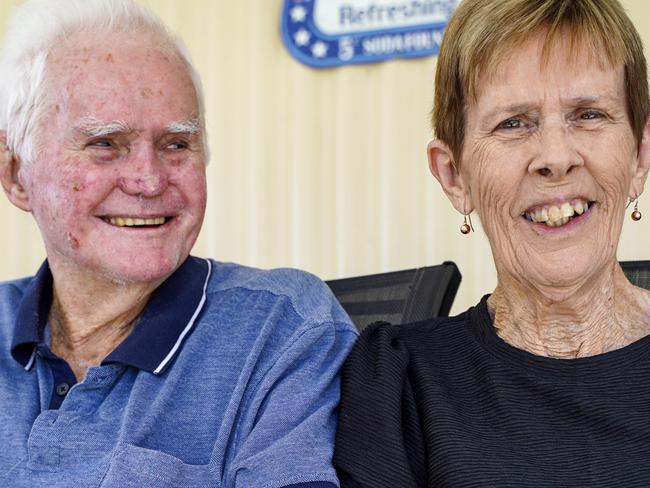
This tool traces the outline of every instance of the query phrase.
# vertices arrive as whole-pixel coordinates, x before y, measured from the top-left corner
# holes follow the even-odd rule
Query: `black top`
[[[342,398],[334,459],[343,488],[476,487],[627,487],[650,487],[650,336],[607,354],[571,360],[540,357],[512,347],[498,337],[492,325],[485,298],[477,306],[456,317],[433,319],[409,325],[380,325],[367,328],[353,350],[343,370]]]

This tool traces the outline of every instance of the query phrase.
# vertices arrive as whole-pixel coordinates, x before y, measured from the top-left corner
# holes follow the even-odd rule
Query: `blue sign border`
[[[396,58],[414,58],[435,55],[439,52],[439,42],[446,26],[446,22],[388,29],[348,33],[334,36],[320,32],[314,21],[314,7],[316,0],[284,0],[281,31],[283,41],[290,53],[302,63],[311,67],[324,68],[344,65],[374,63]],[[365,54],[362,47],[369,42],[386,40],[390,42],[409,44],[408,39],[417,39],[418,35],[420,40],[429,39],[425,47],[414,47],[406,49],[396,49],[391,52],[375,54]],[[440,0],[441,7],[451,14],[457,5],[458,0]]]

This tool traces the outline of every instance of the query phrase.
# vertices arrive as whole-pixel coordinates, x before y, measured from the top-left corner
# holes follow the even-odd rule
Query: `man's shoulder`
[[[31,276],[12,280],[0,281],[0,307],[8,306],[15,307],[24,294],[26,289],[35,277]]]
[[[265,294],[278,300],[290,303],[295,313],[308,323],[330,323],[342,325],[353,330],[350,320],[347,316],[327,285],[319,278],[308,272],[292,268],[260,269],[233,263],[212,262],[213,269],[208,290],[208,294],[232,291],[245,296]]]
[[[33,280],[33,277],[27,277],[8,281],[0,281],[0,343],[9,345],[14,335],[17,313],[26,291]]]

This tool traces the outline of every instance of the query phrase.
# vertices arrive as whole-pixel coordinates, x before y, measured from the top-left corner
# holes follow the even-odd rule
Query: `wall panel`
[[[458,262],[464,280],[453,311],[465,309],[493,287],[496,281],[488,243],[481,231],[467,237],[457,233],[462,219],[450,205],[427,170],[425,147],[430,137],[429,116],[436,58],[431,58],[322,70],[307,68],[290,57],[281,42],[279,32],[280,0],[150,0],[146,1],[186,42],[203,77],[212,158],[208,167],[209,203],[204,228],[194,250],[197,254],[264,267],[297,266],[313,272],[326,279],[433,264],[449,259]],[[0,280],[33,273],[44,256],[39,234],[29,215],[12,208],[5,199],[0,199],[0,217],[4,231],[0,240]],[[649,259],[650,217],[635,224],[626,220],[620,250],[621,259]],[[624,1],[646,42],[650,44],[650,5],[644,0]],[[15,0],[4,0],[0,5],[1,29]],[[650,198],[641,200],[641,207],[650,216]]]

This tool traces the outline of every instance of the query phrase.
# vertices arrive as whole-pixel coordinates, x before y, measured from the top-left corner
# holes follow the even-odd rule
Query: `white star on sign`
[[[290,15],[292,19],[293,22],[302,22],[306,19],[307,12],[305,8],[301,6],[294,6],[290,11]]]
[[[313,45],[311,49],[312,55],[316,58],[320,58],[324,57],[327,53],[328,48],[326,44],[320,41],[316,41]]]
[[[297,31],[294,35],[294,40],[298,46],[304,46],[308,44],[310,40],[311,36],[309,32],[306,29],[302,28],[301,29]]]

